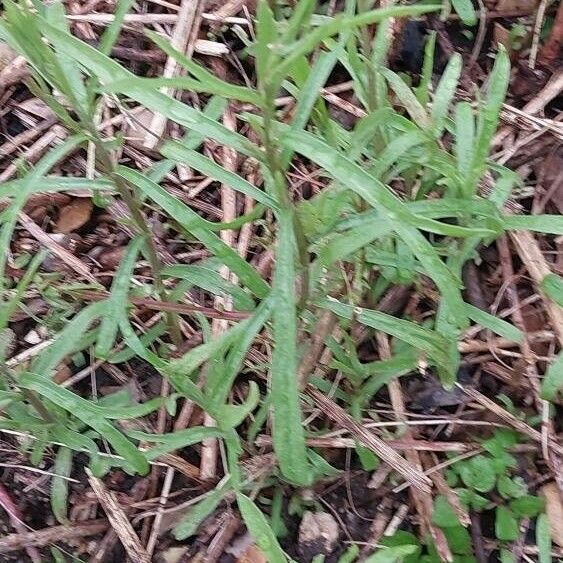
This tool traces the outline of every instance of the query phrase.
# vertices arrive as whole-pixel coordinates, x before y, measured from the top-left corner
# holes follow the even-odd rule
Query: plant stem
[[[274,194],[280,206],[291,212],[294,235],[302,271],[303,280],[300,304],[303,307],[307,300],[309,288],[309,257],[307,247],[307,242],[301,222],[295,212],[294,207],[289,196],[283,168],[281,164],[279,151],[272,136],[272,124],[275,119],[275,108],[273,104],[275,97],[275,91],[270,87],[266,86],[262,88],[263,100],[263,117],[264,131],[263,140],[266,157],[266,162],[272,177]]]

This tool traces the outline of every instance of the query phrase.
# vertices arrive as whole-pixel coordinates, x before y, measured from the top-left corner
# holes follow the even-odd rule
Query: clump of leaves
[[[288,19],[276,17],[265,0],[258,2],[255,41],[247,46],[255,64],[255,86],[230,85],[170,46],[160,35],[150,32],[147,37],[186,70],[184,78],[142,79],[108,56],[131,2],[122,0],[97,49],[69,34],[62,3],[32,3],[5,0],[0,36],[26,57],[34,75],[28,88],[47,103],[70,133],[67,141],[44,156],[35,167],[2,188],[10,203],[0,216],[0,242],[7,248],[26,198],[35,192],[89,189],[110,199],[119,196],[129,208],[136,236],[131,240],[106,300],[83,307],[38,359],[22,372],[3,371],[1,426],[33,435],[37,461],[45,444],[58,444],[57,465],[61,475],[69,474],[71,452],[86,451],[97,475],[116,465],[132,472],[146,473],[154,457],[213,436],[224,440],[228,471],[221,485],[205,496],[176,528],[176,537],[187,538],[228,493],[235,498],[245,521],[270,562],[286,560],[266,518],[248,495],[253,480],[241,472],[239,462],[245,437],[255,436],[270,415],[280,478],[297,486],[308,486],[320,473],[318,455],[306,446],[297,378],[300,335],[315,331],[318,313],[330,310],[346,335],[353,321],[394,338],[393,356],[388,363],[360,366],[344,343],[328,342],[353,391],[338,395],[356,417],[388,379],[406,374],[422,357],[436,370],[445,386],[453,386],[459,363],[457,338],[471,321],[516,341],[522,336],[513,326],[464,302],[460,278],[463,264],[473,257],[478,246],[513,228],[563,234],[561,217],[510,217],[501,210],[517,178],[512,172],[489,161],[489,145],[496,128],[509,77],[509,59],[500,48],[485,91],[477,104],[454,100],[463,61],[452,56],[430,100],[434,38],[428,41],[421,84],[415,89],[385,66],[390,18],[412,17],[436,10],[441,6],[397,6],[363,12],[349,0],[342,15],[314,19],[315,1],[300,0]],[[143,336],[133,329],[127,304],[137,258],[146,258],[153,270],[154,282],[145,292],[164,301],[179,302],[191,286],[230,299],[249,314],[213,339],[206,321],[198,317],[205,342],[178,358],[170,359],[171,344],[178,343],[178,319],[172,313]],[[53,370],[67,355],[86,350],[107,361],[124,361],[134,356],[151,364],[172,385],[173,395],[136,404],[125,394],[97,400],[82,397],[52,381]],[[144,172],[113,162],[112,152],[123,139],[105,137],[96,127],[97,107],[108,96],[125,109],[133,101],[159,113],[186,130],[183,140],[165,140],[159,149],[163,159]],[[257,201],[256,212],[239,217],[230,225],[204,219],[160,185],[168,172],[178,164],[187,165]],[[397,282],[420,284],[432,280],[439,296],[438,314],[425,325],[357,306],[366,293],[377,297]],[[142,211],[145,201],[159,208],[180,235],[199,242],[214,257],[191,268],[181,263],[163,269]],[[195,428],[163,435],[121,430],[114,421],[144,416],[163,406],[173,413],[179,397],[192,401],[217,421],[217,428]],[[270,284],[217,234],[261,219],[267,209],[276,269]],[[356,95],[366,115],[349,130],[333,119],[319,92],[338,63],[350,74]],[[255,337],[262,332],[272,343],[272,357],[263,370],[271,383],[265,392],[250,380],[243,403],[233,405],[231,392]],[[306,159],[320,169],[327,180],[326,189],[306,202],[294,202],[287,181],[287,171],[295,158]],[[206,137],[256,163],[264,183],[256,186],[196,150]],[[92,180],[47,176],[54,165],[76,148],[88,145],[96,149],[98,178]],[[229,99],[251,105],[256,110],[238,115],[255,133],[256,143],[217,121]],[[161,92],[163,85],[210,95],[206,109],[198,110]],[[0,271],[2,306],[12,310],[21,300],[23,290],[4,285],[6,258],[2,253]],[[283,88],[298,100],[288,123],[281,123],[274,101]],[[53,485],[54,512],[63,521],[66,489],[60,480]],[[361,40],[361,29],[377,22],[379,31],[369,45]],[[485,173],[492,179],[491,196],[481,196],[478,188]],[[97,444],[104,438],[116,454],[101,456]],[[238,281],[228,283],[217,274],[221,267],[230,270]],[[242,422],[260,405],[247,436]],[[209,369],[203,386],[196,385],[203,364]],[[404,181],[400,192],[390,186],[397,177]],[[449,148],[441,141],[446,132],[454,141]],[[2,315],[0,330],[8,324],[9,314]],[[312,384],[325,389],[327,381],[313,380]],[[141,452],[139,442],[156,444]],[[413,553],[398,549],[396,559]],[[343,270],[353,272],[351,285]],[[171,291],[163,280],[177,284]],[[370,273],[378,273],[375,287]]]

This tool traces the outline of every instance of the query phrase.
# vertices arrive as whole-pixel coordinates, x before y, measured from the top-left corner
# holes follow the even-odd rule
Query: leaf
[[[270,81],[266,78],[269,71],[276,66],[278,55],[277,49],[274,49],[278,39],[278,33],[273,12],[266,0],[259,0],[257,5],[256,18],[256,40],[255,44],[256,62],[256,71],[259,83],[263,88],[272,86],[275,88],[281,81],[278,79]]]
[[[111,288],[111,294],[107,302],[107,309],[106,313],[102,318],[98,334],[95,350],[96,356],[103,359],[107,358],[115,342],[118,330],[119,321],[120,317],[126,314],[128,299],[127,299],[130,283],[130,279],[141,247],[145,242],[144,237],[138,237],[130,243],[124,256],[114,277]]]
[[[475,132],[475,122],[473,114],[473,110],[470,102],[459,102],[456,107],[455,118],[455,129],[454,150],[456,158],[457,169],[463,180],[466,180],[471,171],[471,166],[474,154]]]
[[[514,342],[522,342],[523,338],[522,331],[510,323],[492,315],[470,304],[466,304],[467,315],[472,320],[483,327],[489,329],[495,333],[505,338]]]
[[[301,132],[289,132],[283,135],[281,142],[314,161],[325,169],[335,178],[351,189],[384,214],[386,219],[393,225],[394,229],[420,261],[441,291],[444,298],[451,306],[452,325],[466,326],[466,316],[459,289],[459,282],[440,259],[435,250],[428,241],[415,227],[432,230],[438,222],[412,214],[392,192],[377,179],[348,159],[309,133]]]
[[[265,192],[254,186],[235,173],[230,171],[219,165],[209,158],[193,150],[187,148],[175,141],[168,141],[162,148],[160,152],[166,157],[186,164],[191,166],[205,175],[227,185],[233,189],[251,197],[255,200],[273,209],[277,209],[277,204],[273,198]]]
[[[126,15],[134,4],[134,0],[118,0],[117,4],[114,10],[114,18],[103,33],[98,46],[98,50],[106,55],[109,55],[118,38],[120,32]]]
[[[563,278],[555,274],[547,274],[543,279],[541,283],[541,288],[547,295],[551,299],[560,306],[563,307]]]
[[[131,85],[121,92],[129,96],[153,111],[157,111],[172,120],[204,136],[209,137],[246,155],[261,159],[261,154],[257,147],[241,135],[232,131],[200,111],[190,107],[156,90],[150,90],[136,85],[135,76],[118,63],[87,44],[45,23],[42,27],[43,34],[54,44],[64,50],[70,56],[83,66],[85,72],[97,76],[102,85],[120,81],[130,81]]]
[[[316,6],[316,0],[302,0],[295,5],[295,6],[288,21],[286,23],[286,27],[283,33],[282,38],[283,44],[290,44],[295,40],[299,33],[303,34],[303,32],[308,30],[308,25],[312,15]]]
[[[146,474],[150,468],[146,459],[134,445],[110,423],[100,415],[95,405],[44,377],[31,373],[25,373],[18,378],[18,385],[26,389],[31,389],[67,411],[95,430],[113,446],[118,454],[125,458],[140,474]]]
[[[405,108],[414,122],[420,127],[424,129],[428,128],[430,124],[430,120],[428,114],[411,89],[399,75],[386,68],[381,68],[380,71],[386,79],[394,93]]]
[[[432,515],[432,522],[442,528],[457,527],[461,525],[455,512],[445,497],[439,494],[434,500],[434,505]]]
[[[436,89],[432,104],[431,118],[434,135],[438,138],[442,135],[444,129],[449,107],[454,97],[461,71],[462,63],[461,55],[455,53],[449,60]]]
[[[102,178],[90,179],[74,177],[67,177],[47,176],[42,179],[40,183],[33,183],[28,189],[28,195],[40,192],[43,193],[53,193],[71,190],[84,191],[90,190],[99,191],[113,191],[114,187],[111,181]],[[26,183],[25,178],[2,183],[2,197],[14,197],[22,192],[23,187]]]
[[[343,304],[333,298],[317,299],[316,304],[320,307],[330,310],[339,316],[349,319],[354,319],[358,322],[384,332],[406,342],[417,349],[426,352],[431,359],[446,370],[455,378],[455,371],[458,359],[456,345],[437,332],[419,326],[412,322],[379,312]]]
[[[64,524],[68,524],[67,509],[69,482],[65,477],[69,477],[72,467],[72,463],[73,453],[71,449],[64,447],[60,447],[57,452],[53,467],[53,471],[56,475],[52,477],[50,495],[51,503],[51,507],[53,514],[59,523]]]
[[[283,210],[278,213],[278,235],[276,253],[276,265],[273,284],[273,293],[275,301],[273,313],[273,331],[274,347],[271,366],[271,394],[273,409],[273,425],[272,432],[274,449],[283,475],[291,482],[302,485],[310,485],[310,468],[307,460],[305,442],[297,381],[297,306],[294,288],[295,272],[294,241],[292,216],[289,211]]]
[[[181,430],[170,433],[160,434],[151,434],[144,432],[133,430],[127,432],[128,436],[136,440],[158,444],[149,448],[144,452],[147,459],[152,461],[165,454],[179,450],[211,438],[219,438],[223,436],[223,432],[220,429],[212,427],[192,427],[190,428]]]
[[[419,85],[415,91],[416,97],[424,108],[428,104],[430,88],[432,78],[434,63],[434,59],[436,39],[436,31],[432,31],[427,37],[424,49],[424,57],[422,71]]]
[[[31,364],[30,371],[40,374],[46,378],[50,377],[51,371],[55,369],[59,362],[72,353],[76,352],[77,348],[84,336],[84,334],[89,326],[106,313],[108,305],[104,302],[99,302],[90,304],[79,312],[65,327],[59,334],[52,344],[41,353]]]
[[[338,50],[328,52],[324,52],[320,53],[309,73],[305,82],[299,85],[298,97],[296,105],[293,112],[293,118],[290,126],[292,130],[300,130],[306,127],[320,92],[320,89],[324,86],[338,59]],[[292,158],[292,151],[286,148],[282,152],[280,159],[282,168],[286,170]]]
[[[464,484],[468,487],[480,492],[488,492],[494,488],[496,481],[496,475],[490,458],[482,455],[477,455],[470,459],[459,464],[457,469]]]
[[[186,513],[174,528],[174,537],[179,541],[187,539],[194,535],[202,522],[206,518],[214,511],[222,500],[230,492],[230,481],[227,481],[212,491],[202,500],[193,507],[188,509]]]
[[[511,510],[504,506],[497,506],[495,513],[495,532],[496,538],[502,541],[514,541],[518,539],[519,535],[519,530],[518,521]]]
[[[510,478],[507,474],[503,473],[498,477],[497,487],[499,492],[503,498],[507,499],[520,497],[525,495],[527,491],[527,486],[521,477]]]
[[[545,509],[545,502],[543,498],[531,495],[524,495],[511,501],[509,505],[514,514],[519,517],[535,517]]]
[[[286,563],[287,559],[266,519],[263,514],[253,502],[243,493],[237,492],[236,497],[238,507],[250,534],[253,538],[258,546],[265,555],[269,563]]]
[[[478,117],[477,138],[471,168],[471,172],[462,192],[468,197],[475,193],[477,184],[486,168],[492,139],[497,129],[500,112],[506,95],[510,73],[510,60],[503,46],[499,46],[494,66],[489,76],[487,96],[479,110]]]
[[[543,233],[557,235],[563,235],[563,215],[507,215],[503,217],[503,224],[505,229],[510,230],[528,230]]]
[[[258,307],[252,316],[239,325],[240,329],[240,337],[234,341],[223,362],[216,362],[208,375],[205,386],[205,393],[209,400],[210,405],[218,409],[223,406],[232,390],[233,383],[243,367],[246,356],[254,340],[272,313],[275,301],[273,296],[268,296]]]
[[[185,280],[197,287],[201,288],[215,295],[232,297],[235,309],[240,310],[251,310],[255,308],[255,304],[252,298],[241,288],[225,279],[215,270],[205,265],[194,265],[176,264],[163,268],[162,275]]]
[[[552,559],[551,554],[552,541],[551,543],[550,523],[547,514],[540,514],[537,519],[536,526],[536,543],[538,550],[539,563],[551,563]]]
[[[477,22],[477,18],[476,13],[471,0],[451,0],[453,7],[455,11],[460,17],[464,24],[468,26],[475,26]]]
[[[239,254],[207,228],[207,222],[187,206],[170,194],[163,188],[136,171],[119,165],[116,172],[126,180],[137,187],[146,195],[157,203],[183,227],[199,240],[232,271],[236,274],[243,283],[258,297],[264,297],[269,289],[267,284],[251,265],[241,258]]]
[[[281,45],[279,49],[280,63],[277,67],[270,70],[273,74],[272,83],[280,82],[286,76],[296,60],[312,51],[324,40],[334,35],[363,26],[383,21],[389,18],[400,17],[412,17],[439,10],[442,6],[436,5],[423,6],[396,6],[363,12],[357,15],[340,15],[335,17],[330,21],[307,34],[301,39],[292,43]]]
[[[407,557],[415,553],[420,547],[416,545],[400,545],[396,546],[378,549],[376,552],[365,559],[365,563],[400,563]]]
[[[563,392],[563,352],[560,352],[558,356],[554,359],[547,369],[541,387],[541,398],[550,401],[556,401],[559,393]]]

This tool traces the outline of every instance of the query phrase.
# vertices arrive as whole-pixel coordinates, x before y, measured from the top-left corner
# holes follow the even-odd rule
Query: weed
[[[144,475],[157,457],[212,437],[224,441],[227,464],[224,480],[197,503],[175,529],[176,538],[188,538],[225,497],[234,498],[248,527],[270,562],[286,560],[271,526],[253,499],[259,484],[239,466],[248,435],[256,436],[271,412],[273,445],[279,467],[279,478],[296,486],[307,486],[331,468],[306,444],[297,374],[313,338],[300,345],[303,335],[316,333],[323,312],[331,312],[341,328],[342,340],[326,338],[336,366],[351,385],[337,397],[357,419],[377,391],[391,379],[411,373],[422,360],[436,370],[445,387],[454,385],[459,364],[457,339],[472,321],[507,338],[519,340],[523,335],[510,324],[463,302],[460,271],[479,246],[514,228],[563,234],[561,216],[505,216],[503,206],[517,180],[514,173],[489,161],[489,149],[509,79],[509,60],[503,49],[499,50],[485,91],[476,103],[454,101],[463,61],[452,56],[429,102],[434,40],[429,39],[421,84],[416,89],[385,66],[389,18],[415,16],[438,10],[440,6],[400,6],[357,12],[355,2],[349,0],[344,14],[326,20],[314,18],[315,1],[301,0],[287,19],[277,19],[265,0],[258,3],[255,41],[247,46],[255,61],[256,84],[252,87],[229,84],[175,50],[157,33],[146,36],[184,68],[186,77],[167,79],[140,78],[108,56],[130,2],[122,2],[97,49],[72,36],[66,27],[62,4],[5,0],[0,36],[26,57],[34,72],[28,88],[47,103],[69,132],[67,140],[2,189],[11,204],[1,213],[0,242],[7,249],[25,199],[36,192],[89,189],[109,200],[117,195],[127,204],[135,232],[105,300],[82,307],[55,337],[53,343],[22,372],[3,369],[1,427],[27,435],[33,462],[39,462],[47,446],[57,448],[52,496],[53,513],[63,523],[66,519],[68,476],[76,452],[87,452],[92,473],[103,476],[112,466]],[[202,315],[198,316],[205,342],[179,357],[172,357],[180,339],[178,315],[174,313],[141,337],[133,328],[128,304],[135,265],[140,256],[149,261],[154,279],[149,294],[167,302],[179,302],[191,286],[226,298],[248,316],[213,338]],[[136,404],[125,390],[99,399],[82,397],[52,381],[54,368],[68,355],[91,349],[94,357],[118,363],[134,356],[148,363],[172,384],[173,394]],[[496,488],[506,502],[497,507],[497,538],[513,540],[519,517],[536,515],[541,507],[518,480],[507,475],[513,461],[488,441],[483,446],[489,454],[456,465],[449,476],[465,485],[458,493],[467,505],[480,511],[490,503],[480,495]],[[145,172],[115,163],[111,153],[123,139],[103,137],[96,127],[97,107],[108,100],[124,110],[134,101],[178,124],[187,132],[182,140],[164,140],[158,149],[164,159]],[[225,226],[204,219],[160,185],[165,175],[176,164],[188,165],[258,202],[256,210]],[[394,284],[413,283],[418,286],[433,281],[438,295],[438,314],[424,325],[360,306],[366,294],[375,299]],[[195,266],[163,266],[143,213],[144,204],[157,206],[180,236],[197,241],[214,257]],[[260,220],[265,213],[274,220],[268,225],[276,269],[270,284],[216,233]],[[216,421],[217,427],[197,427],[165,434],[151,434],[115,424],[163,409],[174,414],[179,398],[192,401]],[[348,130],[332,118],[319,92],[337,64],[351,76],[364,115]],[[260,333],[272,343],[272,358],[257,373],[266,372],[270,382],[267,391],[250,378],[243,402],[233,405],[231,392],[253,342]],[[196,150],[204,137],[234,150],[259,167],[263,185],[256,186]],[[392,336],[391,358],[362,365],[349,333],[352,322]],[[54,165],[75,149],[89,145],[95,150],[97,178],[79,182],[48,175]],[[295,161],[307,161],[321,170],[327,186],[308,201],[294,201],[287,182],[289,167]],[[5,328],[39,263],[32,261],[20,287],[10,288],[5,281],[6,253],[0,261],[3,312],[0,328]],[[229,99],[255,108],[237,116],[255,131],[256,143],[222,125],[216,119]],[[200,111],[161,92],[163,85],[210,95],[206,110]],[[419,548],[400,543],[372,556],[370,561],[410,560]],[[297,101],[290,123],[281,123],[274,101],[282,89],[292,93]],[[457,554],[468,556],[465,528],[445,526]],[[374,41],[365,41],[361,30],[372,23],[380,23]],[[447,505],[438,497],[434,519],[449,516]],[[561,375],[549,375],[546,396],[552,397]],[[197,374],[204,364],[209,368],[204,384],[197,385]],[[242,423],[260,406],[247,435]],[[227,281],[217,272],[226,267],[237,281]],[[310,384],[326,390],[327,381],[311,377]],[[381,273],[374,287],[368,273],[375,268]],[[378,462],[364,451],[357,449],[366,464]],[[115,453],[102,453],[98,445],[103,439]],[[480,195],[484,180],[491,186],[490,196]],[[457,0],[454,5],[462,15],[465,4]]]

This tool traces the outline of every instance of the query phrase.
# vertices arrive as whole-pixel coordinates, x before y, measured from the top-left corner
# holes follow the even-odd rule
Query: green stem
[[[289,196],[283,168],[278,150],[272,136],[272,125],[275,119],[275,108],[273,104],[275,93],[271,88],[264,87],[262,94],[263,99],[264,133],[263,139],[267,165],[272,176],[274,194],[280,206],[291,212],[293,229],[303,276],[302,292],[300,299],[300,306],[303,307],[307,301],[309,289],[309,256],[307,248],[307,242],[303,227]]]

